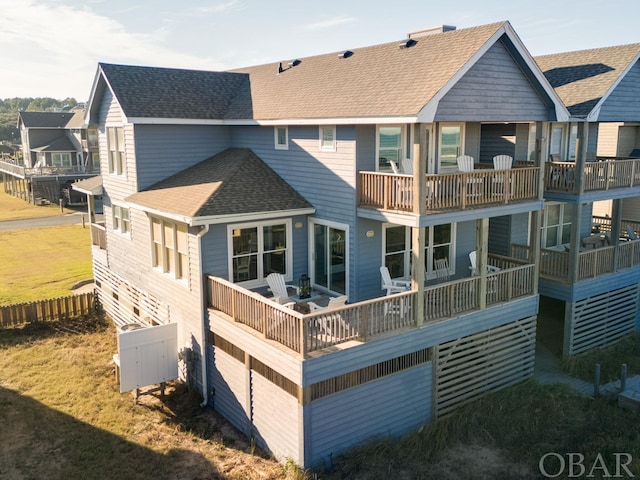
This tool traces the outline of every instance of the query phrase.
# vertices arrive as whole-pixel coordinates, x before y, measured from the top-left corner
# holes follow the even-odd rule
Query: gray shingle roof
[[[89,194],[94,195],[103,195],[102,186],[102,176],[98,175],[97,176],[91,177],[84,179],[76,181],[71,185],[73,189]]]
[[[69,122],[75,123],[74,115],[75,116],[79,115],[81,119],[83,116],[83,111],[69,111],[65,112],[19,112],[19,117],[26,128],[69,128]]]
[[[569,52],[535,57],[535,60],[572,115],[579,116],[587,116],[603,96],[607,94],[623,72],[640,51],[640,43],[626,45]]]
[[[126,200],[142,207],[191,218],[199,217],[222,216],[307,209],[313,209],[312,205],[298,193],[249,149],[231,148],[161,181],[146,189],[129,196]]]
[[[35,151],[48,152],[74,152],[78,151],[76,147],[66,135],[49,142],[48,144],[33,148],[31,149]]]
[[[247,76],[225,72],[217,72],[151,67],[117,65],[101,63],[100,68],[104,74],[125,115],[129,117],[197,119],[224,119],[230,106],[237,94],[245,90],[249,80]]]
[[[346,58],[338,58],[338,52],[305,58],[296,66],[288,68],[288,60],[282,59],[283,73],[277,74],[278,62],[226,72],[212,72],[163,68],[100,64],[100,68],[127,117],[194,119],[230,119],[247,120],[415,116],[479,50],[507,21],[493,24],[429,35],[417,39],[417,44],[408,48],[399,48],[399,41],[351,50],[354,54]]]

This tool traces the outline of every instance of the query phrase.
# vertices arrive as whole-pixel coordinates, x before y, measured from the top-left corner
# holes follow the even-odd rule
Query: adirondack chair
[[[406,280],[392,280],[388,268],[385,266],[381,266],[380,271],[382,278],[383,287],[382,288],[387,290],[387,295],[390,295],[394,293],[400,293],[405,292],[410,289],[411,282]]]
[[[511,169],[513,160],[512,156],[506,155],[495,155],[493,159],[494,170],[507,170]],[[507,182],[509,178],[508,174],[497,174],[493,177],[495,192],[496,195],[501,195],[505,193],[504,187]]]
[[[469,155],[462,155],[457,158],[457,164],[459,172],[470,172],[474,171],[474,158]]]
[[[341,307],[345,305],[348,299],[347,295],[342,295],[342,296],[330,298],[326,307],[321,306],[311,301],[307,303],[309,305],[311,313],[318,311],[325,310],[329,310]]]
[[[287,285],[283,275],[278,273],[272,273],[268,275],[266,279],[269,286],[269,290],[273,292],[273,300],[282,305],[289,306],[295,302],[289,298],[288,287],[293,288],[299,295],[299,287],[294,285]]]
[[[471,275],[474,276],[478,275],[477,268],[477,252],[474,250],[469,253],[469,257],[470,263],[469,269],[471,270]],[[500,268],[491,265],[487,265],[487,273],[494,273],[500,271]]]
[[[440,259],[436,259],[434,262],[437,281],[439,282],[448,280],[450,276],[449,267],[447,258],[442,258]]]
[[[407,158],[403,158],[401,162],[402,173],[409,175],[413,175],[413,163],[411,159]]]
[[[312,302],[308,302],[310,309],[310,313],[323,313],[314,320],[327,337],[342,339],[353,337],[354,333],[353,327],[348,324],[336,310],[345,305],[349,297],[345,295],[329,299],[327,307],[322,307]]]

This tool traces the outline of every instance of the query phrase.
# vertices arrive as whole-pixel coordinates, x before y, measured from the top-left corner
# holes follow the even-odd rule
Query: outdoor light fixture
[[[310,279],[307,274],[303,274],[299,280],[299,298],[302,299],[310,298],[311,294],[311,290]]]

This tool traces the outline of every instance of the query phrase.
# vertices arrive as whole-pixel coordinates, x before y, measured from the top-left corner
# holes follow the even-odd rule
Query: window
[[[562,155],[563,128],[562,126],[561,126],[553,126],[551,134],[551,139],[549,145],[549,154],[558,157],[556,160],[562,161],[564,159],[564,155]]]
[[[156,218],[152,218],[152,224],[153,266],[160,269],[165,273],[169,274],[178,279],[185,279],[187,274],[188,265],[187,242],[187,232],[186,225]]]
[[[385,227],[383,252],[384,258],[384,264],[389,270],[391,277],[408,279],[411,275],[411,246],[412,240],[410,227],[389,225]],[[425,256],[425,270],[427,278],[435,278],[435,260],[447,258],[450,268],[454,268],[454,252],[455,224],[444,224],[430,227],[426,227]]]
[[[577,125],[573,125],[570,127],[569,138],[568,161],[576,162],[576,155],[577,133],[577,129],[578,129]]]
[[[113,223],[113,227],[114,231],[118,231],[122,233],[130,233],[130,228],[129,209],[118,205],[113,205],[112,210]]]
[[[107,127],[108,160],[108,171],[110,174],[123,175],[125,171],[124,165],[125,163],[124,132],[123,127]]]
[[[458,156],[462,155],[463,149],[463,124],[440,124],[440,168],[457,168],[457,160]]]
[[[392,170],[390,162],[394,162],[396,166],[399,166],[402,159],[403,129],[401,126],[387,126],[383,127],[378,127],[377,144],[378,156],[378,171],[390,171]]]
[[[95,171],[99,172],[100,170],[100,157],[99,152],[90,152],[90,159],[93,171]]]
[[[320,126],[319,128],[320,150],[323,151],[336,151],[336,126]]]
[[[275,149],[288,150],[288,127],[274,126],[274,131]]]
[[[264,283],[264,278],[271,273],[281,273],[290,281],[292,277],[291,267],[292,259],[290,232],[290,221],[279,221],[229,226],[229,243],[231,247],[230,266],[230,277],[234,283],[247,282],[253,282],[257,285]]]
[[[574,205],[567,203],[556,203],[550,202],[545,205],[544,214],[544,219],[541,242],[544,248],[551,248],[561,246],[570,242],[571,234],[571,225],[574,214]]]
[[[52,153],[51,156],[52,162],[52,166],[57,167],[71,167],[71,153]]]

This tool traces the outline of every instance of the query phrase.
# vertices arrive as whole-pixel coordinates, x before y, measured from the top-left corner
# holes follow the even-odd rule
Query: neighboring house
[[[97,129],[87,128],[84,123],[84,109],[75,109],[61,112],[19,112],[17,125],[20,130],[23,162],[19,164],[15,162],[5,161],[0,162],[0,167],[5,183],[5,191],[33,203],[38,203],[43,200],[56,203],[62,198],[65,204],[84,202],[80,195],[71,193],[70,185],[73,181],[100,173]]]
[[[289,457],[302,466],[314,465],[374,436],[400,435],[418,428],[483,395],[529,378],[533,372],[538,301],[536,253],[539,249],[547,132],[552,124],[566,124],[568,112],[507,21],[469,29],[414,32],[403,41],[226,72],[212,72],[99,64],[85,123],[98,125],[103,185],[86,181],[78,188],[91,195],[104,195],[105,226],[92,225],[94,274],[101,303],[117,325],[137,322],[150,326],[175,321],[186,364],[185,378],[193,382],[208,404],[277,458]],[[315,291],[335,297],[347,294],[350,303],[332,310],[303,313],[268,298],[266,276],[275,271],[295,285],[308,273]],[[412,289],[387,295],[379,267],[386,266],[394,279],[409,281]],[[532,245],[532,258],[523,261],[509,254],[511,244]],[[493,155],[511,153],[514,168],[494,170]],[[457,157],[472,155],[473,172],[459,171]]]
[[[553,125],[549,147],[549,156],[553,161],[545,165],[545,210],[542,228],[542,244],[539,291],[542,297],[564,301],[564,355],[576,354],[598,346],[604,346],[637,329],[640,271],[640,191],[640,43],[542,56],[535,59],[571,113],[571,123]]]

